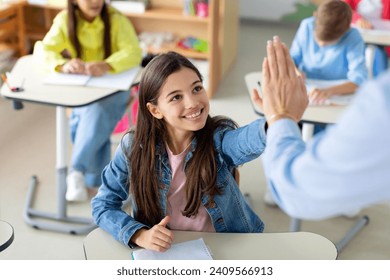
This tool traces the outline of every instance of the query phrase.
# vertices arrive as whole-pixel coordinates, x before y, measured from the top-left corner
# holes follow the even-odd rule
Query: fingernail
[[[270,40],[268,40],[267,43],[268,46],[272,45],[272,41]]]
[[[273,38],[274,41],[279,41],[279,39],[280,41],[279,36],[275,35]]]

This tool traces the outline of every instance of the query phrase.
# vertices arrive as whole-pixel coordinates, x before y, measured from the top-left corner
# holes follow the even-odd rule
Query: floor
[[[1,129],[0,140],[0,219],[5,220],[12,224],[15,230],[15,240],[9,248],[0,254],[0,259],[25,260],[36,259],[40,260],[51,259],[61,260],[84,259],[82,243],[85,236],[79,236],[34,229],[26,225],[22,216],[30,178],[34,174],[38,176],[39,184],[34,207],[41,210],[56,212],[55,164],[55,108],[25,102],[23,110],[15,111],[10,101],[0,98],[0,125]],[[253,71],[259,71],[261,62],[265,52],[266,41],[277,33],[289,46],[297,27],[249,21],[241,22],[239,52],[236,62],[224,79],[211,103],[211,115],[225,114],[243,125],[257,118],[251,106],[244,80],[244,74]],[[363,259],[390,259],[390,210],[388,205],[377,205],[363,210],[361,214],[368,215],[370,219],[369,225],[339,253],[338,259],[348,259],[352,260]],[[266,186],[260,158],[241,167],[241,187],[244,192],[249,192],[254,210],[259,214],[266,224],[266,232],[288,232],[290,219],[279,208],[266,206],[262,199]],[[321,234],[336,243],[354,223],[356,219],[348,219],[344,216],[320,221],[303,221],[302,230]],[[89,203],[68,204],[68,214],[89,217],[90,213]]]

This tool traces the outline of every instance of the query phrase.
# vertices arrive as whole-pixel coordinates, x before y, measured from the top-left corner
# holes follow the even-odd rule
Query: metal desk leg
[[[368,75],[369,79],[373,78],[373,69],[374,65],[375,47],[376,49],[375,45],[369,44],[368,44],[365,51],[366,63],[366,64],[368,71]]]
[[[358,219],[355,224],[345,235],[340,241],[335,244],[336,247],[339,253],[360,231],[361,230],[367,225],[369,221],[369,217],[367,216],[363,216]]]
[[[301,220],[296,218],[291,218],[290,222],[289,231],[292,232],[296,232],[300,231],[301,227]]]
[[[73,234],[87,234],[96,227],[91,218],[77,217],[67,217],[67,206],[65,196],[67,186],[66,184],[67,166],[66,162],[67,154],[67,121],[65,108],[58,106],[56,109],[56,170],[57,200],[57,213],[49,213],[33,209],[32,206],[38,181],[37,177],[34,175],[31,180],[26,201],[24,213],[24,219],[27,224],[35,228]],[[51,220],[51,222],[46,222],[41,219]]]

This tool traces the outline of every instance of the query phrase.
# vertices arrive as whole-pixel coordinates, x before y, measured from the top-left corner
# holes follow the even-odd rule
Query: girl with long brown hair
[[[43,40],[37,43],[34,50],[34,54],[48,70],[73,74],[81,74],[95,76],[101,76],[107,73],[118,73],[140,65],[142,54],[136,34],[132,24],[123,14],[111,7],[103,0],[68,0],[67,10],[62,11],[56,16],[50,29]],[[84,201],[88,199],[87,188],[97,188],[101,183],[101,173],[104,167],[109,163],[111,155],[111,148],[110,137],[117,123],[123,115],[131,94],[127,90],[118,92],[104,99],[89,105],[73,108],[70,120],[70,129],[73,146],[70,171],[67,177],[67,185],[66,200],[71,201]]]
[[[265,119],[259,119],[246,126],[238,128],[231,119],[223,117],[210,117],[209,112],[209,102],[199,71],[188,59],[177,53],[169,52],[156,57],[146,67],[140,82],[139,105],[136,128],[125,136],[112,161],[104,170],[102,175],[103,183],[97,195],[92,201],[93,215],[97,224],[123,243],[131,247],[136,245],[158,251],[164,251],[169,248],[174,238],[172,230],[182,230],[216,232],[262,232],[264,227],[263,223],[246,202],[240,191],[233,175],[233,171],[236,167],[256,158],[263,152],[265,145]],[[133,211],[131,215],[122,210],[123,202],[129,199],[132,203]]]

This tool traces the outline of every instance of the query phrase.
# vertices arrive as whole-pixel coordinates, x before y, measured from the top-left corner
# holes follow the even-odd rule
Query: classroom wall
[[[298,22],[307,17],[311,16],[317,5],[323,1],[323,0],[254,0],[239,0],[240,8],[240,18],[247,19],[264,20],[269,21],[294,22]]]

